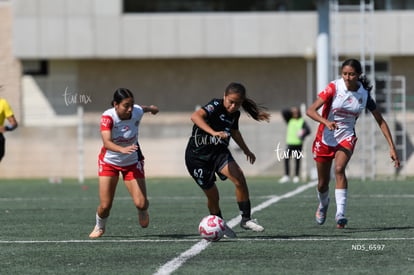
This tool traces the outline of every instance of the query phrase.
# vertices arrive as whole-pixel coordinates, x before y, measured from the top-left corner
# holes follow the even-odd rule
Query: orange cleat
[[[337,216],[336,218],[337,228],[341,229],[345,228],[345,227],[347,223],[347,219],[343,216]]]
[[[147,210],[139,210],[138,213],[139,222],[140,226],[144,228],[148,227],[149,223],[149,215]]]

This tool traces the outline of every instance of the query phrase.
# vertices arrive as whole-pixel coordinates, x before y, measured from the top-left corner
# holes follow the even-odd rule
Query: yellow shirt
[[[288,145],[302,145],[303,141],[302,140],[298,134],[301,130],[303,126],[304,122],[304,120],[301,116],[300,118],[291,118],[288,122],[287,130],[286,141]]]
[[[14,115],[14,114],[10,106],[6,100],[2,98],[0,98],[0,125],[4,125],[4,123],[5,119]]]

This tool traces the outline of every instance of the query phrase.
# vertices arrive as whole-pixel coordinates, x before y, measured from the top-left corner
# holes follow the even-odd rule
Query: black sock
[[[238,204],[242,219],[242,222],[246,221],[251,219],[251,207],[250,200],[248,200],[246,201],[238,202]]]
[[[210,215],[214,215],[220,217],[222,219],[223,219],[223,215],[222,217],[221,209],[218,213],[210,213]]]

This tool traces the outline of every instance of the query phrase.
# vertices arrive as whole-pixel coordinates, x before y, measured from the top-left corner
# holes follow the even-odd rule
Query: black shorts
[[[189,145],[186,150],[185,158],[186,164],[188,171],[192,177],[195,181],[202,189],[207,190],[213,187],[216,181],[216,177],[215,174],[217,173],[221,180],[225,180],[228,178],[219,172],[230,162],[234,161],[231,152],[226,148],[218,152],[213,154],[209,154],[208,156],[195,154]]]
[[[5,139],[2,133],[0,133],[0,162],[4,156],[5,152]]]
[[[287,145],[287,149],[289,153],[289,158],[298,158],[298,156],[301,156],[302,148],[304,146],[300,145]]]

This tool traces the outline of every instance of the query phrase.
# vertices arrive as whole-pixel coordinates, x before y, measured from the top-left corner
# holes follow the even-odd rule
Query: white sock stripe
[[[320,202],[323,205],[321,206],[326,206],[329,202],[329,190],[327,191],[323,193],[322,193],[318,191],[317,192],[318,198]]]
[[[347,201],[347,189],[335,189],[335,197],[337,209],[336,214],[336,216],[345,216]]]

